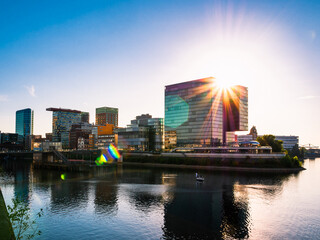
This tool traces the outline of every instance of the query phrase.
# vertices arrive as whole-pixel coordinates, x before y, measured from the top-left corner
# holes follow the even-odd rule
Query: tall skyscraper
[[[29,135],[33,135],[33,131],[34,115],[34,111],[29,108],[25,109],[24,109],[16,111],[16,133],[21,136],[25,137]]]
[[[99,125],[112,124],[116,127],[118,127],[118,108],[104,107],[99,107],[101,108],[96,108],[96,125]]]
[[[53,112],[52,125],[52,140],[55,142],[62,142],[62,147],[64,148],[68,148],[69,146],[69,133],[71,128],[73,124],[77,124],[81,123],[81,111],[75,110],[56,108],[48,108],[45,110]]]
[[[228,132],[247,130],[248,120],[248,93],[246,87],[239,86],[235,86],[228,89],[223,89],[218,86],[214,78],[211,77],[202,79],[165,86],[165,132],[171,135],[176,134],[176,147],[197,147],[212,146],[224,143],[230,135]]]

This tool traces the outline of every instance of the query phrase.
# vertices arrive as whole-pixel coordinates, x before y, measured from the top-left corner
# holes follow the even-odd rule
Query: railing
[[[58,160],[59,159],[65,163],[69,162],[68,161],[68,159],[60,152],[56,150],[53,150],[53,154],[54,153],[57,158],[58,156]]]

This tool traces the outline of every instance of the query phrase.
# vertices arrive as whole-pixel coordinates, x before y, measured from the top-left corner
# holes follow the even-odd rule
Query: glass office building
[[[80,124],[81,122],[81,111],[75,110],[56,108],[48,108],[47,111],[51,111],[53,112],[52,125],[52,138],[53,142],[62,142],[62,147],[64,148],[68,148],[69,146],[69,133],[71,128],[73,124]]]
[[[34,111],[29,108],[25,109],[24,109],[16,111],[16,133],[20,136],[21,136],[25,137],[29,135],[33,135],[33,131],[34,115]]]
[[[236,86],[226,90],[218,87],[214,79],[212,77],[165,86],[165,132],[171,135],[175,134],[176,138],[176,147],[206,147],[219,145],[226,141],[231,132],[227,133],[229,131],[240,131],[247,130],[248,120],[248,92],[246,87]]]
[[[225,145],[228,141],[228,135],[232,134],[229,132],[240,131],[248,131],[248,89],[245,87],[237,85],[238,86],[233,86],[223,90],[223,134],[224,132],[223,138],[223,142]]]
[[[135,120],[131,120],[131,124],[130,124],[125,128],[120,128],[115,131],[118,133],[118,145],[119,149],[126,150],[151,151],[160,151],[164,148],[163,129],[163,118],[152,118],[152,116],[148,114],[141,114],[143,115],[137,116]]]

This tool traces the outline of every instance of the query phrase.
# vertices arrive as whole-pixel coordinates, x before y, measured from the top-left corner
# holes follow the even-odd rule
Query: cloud
[[[0,95],[0,102],[4,102],[8,101],[8,96],[6,95]]]
[[[319,98],[320,96],[316,96],[311,95],[307,96],[299,97],[299,99],[312,99]]]
[[[31,96],[33,97],[37,96],[35,94],[35,88],[32,84],[29,88],[29,86],[25,86],[25,87]]]
[[[317,36],[316,31],[312,30],[310,30],[309,33],[309,35],[312,41],[316,39]]]

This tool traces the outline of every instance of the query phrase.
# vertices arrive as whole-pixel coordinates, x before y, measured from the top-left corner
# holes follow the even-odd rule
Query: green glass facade
[[[29,108],[25,109],[24,109],[16,111],[16,133],[19,135],[24,137],[29,135],[33,135],[33,130],[34,114],[33,110],[32,110]]]
[[[191,147],[210,146],[219,142],[222,138],[222,102],[217,96],[213,95],[212,88],[212,78],[207,78],[166,86],[165,91],[165,131],[176,132],[177,140],[177,147]]]

